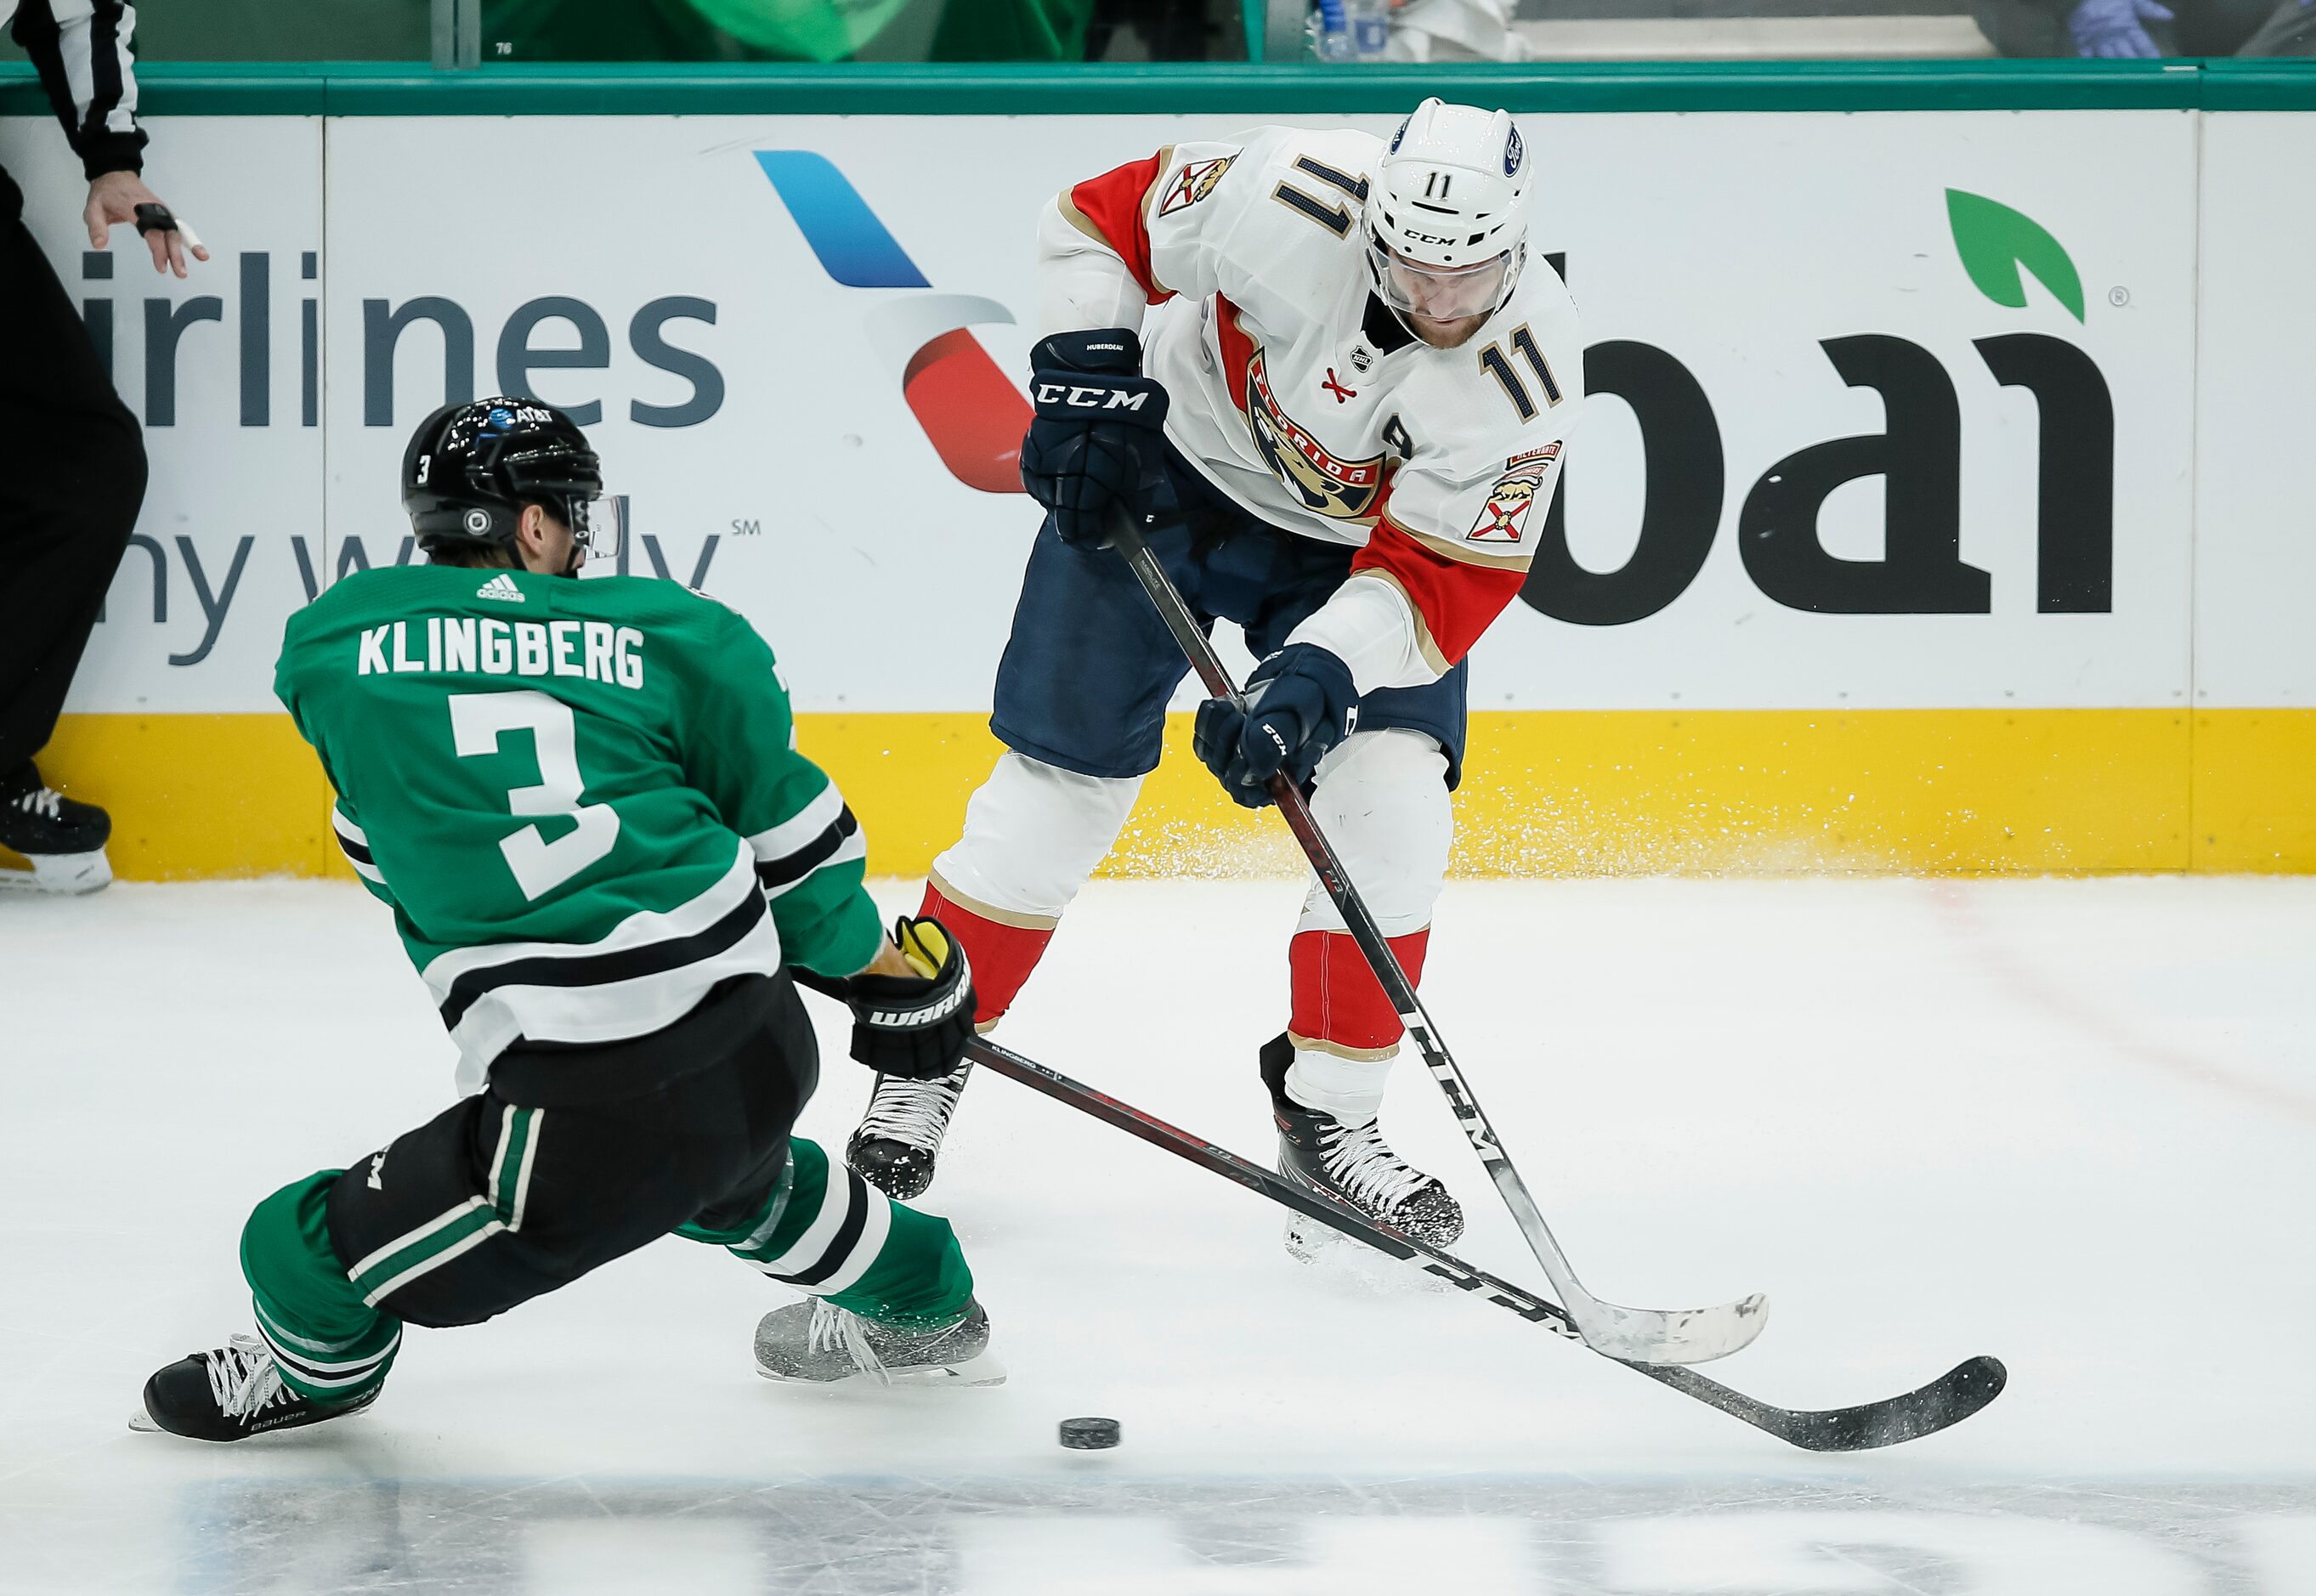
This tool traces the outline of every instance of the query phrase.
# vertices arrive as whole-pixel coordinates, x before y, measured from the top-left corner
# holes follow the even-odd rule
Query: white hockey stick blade
[[[1719,1307],[1670,1311],[1621,1306],[1597,1299],[1578,1279],[1526,1186],[1492,1131],[1473,1110],[1464,1127],[1531,1251],[1583,1340],[1594,1350],[1625,1361],[1652,1365],[1683,1365],[1710,1361],[1741,1350],[1757,1337],[1766,1324],[1766,1297],[1759,1292]],[[1470,1105],[1458,1080],[1449,1093],[1450,1103]],[[1438,1048],[1428,1030],[1415,1034],[1427,1053]],[[1444,1080],[1449,1065],[1444,1062],[1433,1073]]]
[[[1654,1365],[1688,1365],[1715,1360],[1745,1348],[1759,1334],[1766,1323],[1767,1296],[1759,1293],[1712,1308],[1668,1311],[1631,1308],[1600,1301],[1579,1287],[1567,1294],[1563,1304],[1586,1342],[1597,1351],[1626,1361]]]

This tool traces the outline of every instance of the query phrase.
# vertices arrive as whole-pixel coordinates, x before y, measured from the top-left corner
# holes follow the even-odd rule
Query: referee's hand
[[[92,183],[83,217],[93,248],[107,249],[111,226],[135,223],[137,206],[162,204],[137,173],[123,170],[102,174]],[[181,280],[188,276],[187,257],[207,263],[210,254],[182,220],[173,228],[156,228],[144,234],[156,272],[173,271]]]

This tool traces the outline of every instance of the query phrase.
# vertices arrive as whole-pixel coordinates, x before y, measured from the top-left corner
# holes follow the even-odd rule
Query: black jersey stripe
[[[356,842],[342,831],[334,829],[334,833],[344,854],[354,862],[375,867],[375,861],[371,851],[366,844]]]
[[[767,891],[790,886],[826,863],[849,838],[860,832],[859,823],[847,805],[829,826],[794,851],[776,860],[761,860],[754,865],[760,883]]]
[[[126,94],[120,38],[124,9],[120,4],[98,0],[90,20],[88,43],[90,54],[91,97],[83,122],[84,138],[94,138],[107,133],[110,118]]]
[[[769,912],[762,895],[751,893],[717,922],[699,932],[606,953],[532,957],[465,971],[455,979],[439,1011],[447,1028],[455,1030],[473,1004],[496,987],[511,985],[578,987],[599,985],[673,972],[725,952],[745,938]]]
[[[851,1258],[867,1226],[870,1201],[884,1201],[882,1193],[871,1194],[860,1175],[846,1168],[850,1208],[819,1262],[806,1270],[775,1277],[788,1284],[803,1287],[815,1286],[837,1273]]]

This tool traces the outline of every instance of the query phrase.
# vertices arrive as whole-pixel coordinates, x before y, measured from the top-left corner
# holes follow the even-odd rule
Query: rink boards
[[[2316,307],[2302,286],[2316,242],[2316,118],[2297,112],[2098,110],[1521,114],[1545,170],[1535,246],[1562,266],[1586,316],[1591,399],[1527,592],[1474,653],[1470,775],[1459,798],[1459,868],[1483,873],[1835,869],[1933,870],[2316,869],[2316,657],[2299,615],[2316,580],[2316,490],[2297,461],[2315,387]],[[1222,138],[1270,112],[1181,116],[159,116],[148,177],[201,231],[217,257],[185,284],[82,252],[75,167],[48,123],[0,120],[0,156],[28,187],[27,216],[98,333],[154,459],[146,509],[48,764],[117,813],[116,868],[132,878],[332,870],[322,778],[270,695],[282,620],[345,571],[410,558],[394,477],[409,428],[443,399],[516,388],[601,413],[591,427],[638,532],[628,569],[701,584],[748,614],[779,651],[802,710],[802,745],[835,771],[865,823],[876,870],[914,873],[949,839],[995,748],[982,722],[1036,515],[1011,481],[1022,370],[1037,314],[1030,222],[1058,187],[1170,142]],[[1292,863],[1264,819],[1234,813],[1180,749],[1150,782],[1113,869],[1231,873]],[[1290,118],[1390,129],[1385,115]]]

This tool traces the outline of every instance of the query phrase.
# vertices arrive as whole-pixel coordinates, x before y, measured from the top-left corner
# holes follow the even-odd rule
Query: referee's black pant
[[[72,301],[21,218],[22,193],[4,171],[0,171],[0,778],[13,771],[45,746],[136,521],[147,479],[139,425],[115,393]]]

